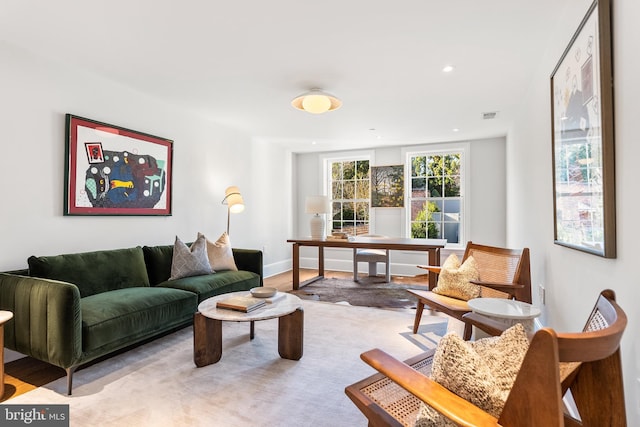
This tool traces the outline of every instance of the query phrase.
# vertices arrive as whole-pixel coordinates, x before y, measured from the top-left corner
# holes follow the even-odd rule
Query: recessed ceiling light
[[[449,73],[453,71],[454,69],[455,68],[451,65],[447,65],[441,70],[445,73]]]
[[[453,132],[457,132],[460,130],[457,128],[453,128],[452,130]]]

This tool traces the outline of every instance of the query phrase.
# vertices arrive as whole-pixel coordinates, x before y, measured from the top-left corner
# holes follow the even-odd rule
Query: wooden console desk
[[[428,252],[428,265],[440,265],[440,249],[444,247],[446,243],[446,239],[423,239],[401,238],[391,238],[379,239],[371,237],[356,237],[351,240],[341,239],[313,240],[309,238],[303,239],[289,239],[286,241],[293,244],[293,289],[296,290],[314,281],[324,278],[324,248],[327,247],[352,249],[357,248],[380,249],[412,251],[421,251]],[[300,268],[299,257],[299,248],[303,246],[318,247],[318,276],[305,281],[301,283],[299,272]],[[436,274],[429,272],[429,283],[435,283],[436,278]]]

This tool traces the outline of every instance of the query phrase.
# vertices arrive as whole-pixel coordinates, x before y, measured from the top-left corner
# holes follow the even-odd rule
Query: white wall
[[[613,5],[614,79],[617,221],[617,259],[606,259],[553,244],[553,222],[549,77],[566,46],[592,1],[580,0],[569,8],[563,27],[550,34],[549,50],[546,57],[540,59],[541,66],[530,87],[519,119],[507,138],[508,190],[507,188],[508,245],[527,245],[531,247],[533,285],[545,284],[547,302],[544,308],[543,323],[565,331],[577,331],[581,329],[600,291],[608,287],[615,291],[619,302],[628,315],[628,326],[622,341],[622,353],[626,400],[629,425],[640,425],[640,350],[637,338],[640,334],[638,310],[635,305],[640,299],[640,280],[637,271],[640,235],[638,182],[635,178],[640,151],[637,128],[640,106],[637,101],[640,90],[640,59],[637,54],[640,29],[636,21],[640,14],[640,4],[635,0],[614,0]],[[534,303],[538,304],[538,293],[534,291]]]
[[[226,228],[227,210],[221,203],[226,186],[238,185],[243,194],[246,206],[244,213],[232,214],[230,233],[233,247],[265,249],[265,268],[268,272],[270,264],[290,258],[290,250],[285,242],[290,233],[291,173],[291,155],[280,148],[269,146],[246,135],[226,128],[177,106],[169,105],[130,89],[51,61],[38,58],[25,51],[0,42],[0,128],[2,132],[0,166],[0,271],[26,267],[27,256],[46,255],[143,245],[172,244],[176,234],[186,241],[194,239],[198,230],[216,239]],[[173,187],[173,215],[166,217],[109,217],[63,216],[65,113],[70,113],[174,140]]]
[[[479,140],[467,141],[469,145],[467,169],[469,190],[470,218],[467,239],[490,245],[503,246],[506,242],[506,195],[505,138],[492,138]],[[348,156],[354,152],[299,153],[294,156],[297,186],[294,190],[297,198],[293,205],[296,227],[296,236],[304,237],[309,235],[309,214],[304,213],[304,200],[307,195],[318,194],[322,191],[322,180],[321,159],[326,156],[333,157]],[[372,213],[372,232],[393,236],[405,236],[405,208],[373,208]],[[405,164],[404,151],[426,150],[435,146],[423,144],[378,148],[362,151],[371,154],[371,166],[383,165]],[[412,275],[425,273],[414,266],[425,263],[424,254],[412,252],[396,252],[390,253],[392,274],[401,274]],[[345,271],[352,271],[352,254],[350,250],[330,248],[325,251],[325,264],[327,268]],[[301,266],[306,267],[315,266],[317,258],[316,249],[301,248]],[[438,146],[458,146],[459,142],[438,144]],[[383,267],[379,264],[380,274]]]

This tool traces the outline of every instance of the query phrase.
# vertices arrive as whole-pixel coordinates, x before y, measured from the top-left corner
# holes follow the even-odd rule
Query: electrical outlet
[[[539,300],[542,306],[543,305],[544,305],[546,301],[545,300],[545,289],[543,285],[541,284],[539,284]]]

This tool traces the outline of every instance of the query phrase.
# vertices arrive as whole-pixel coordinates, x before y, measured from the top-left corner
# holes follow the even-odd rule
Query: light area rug
[[[255,322],[255,340],[249,341],[249,323],[223,322],[223,358],[216,364],[198,368],[193,363],[193,329],[189,327],[76,372],[72,397],[65,395],[67,379],[63,378],[6,402],[13,404],[70,404],[70,426],[277,426],[367,426],[366,419],[344,393],[344,387],[375,372],[358,357],[362,352],[377,347],[402,360],[435,346],[447,328],[447,317],[424,315],[418,335],[411,334],[415,310],[388,310],[303,300],[304,316],[304,354],[298,362],[280,358],[277,351],[277,319]]]

